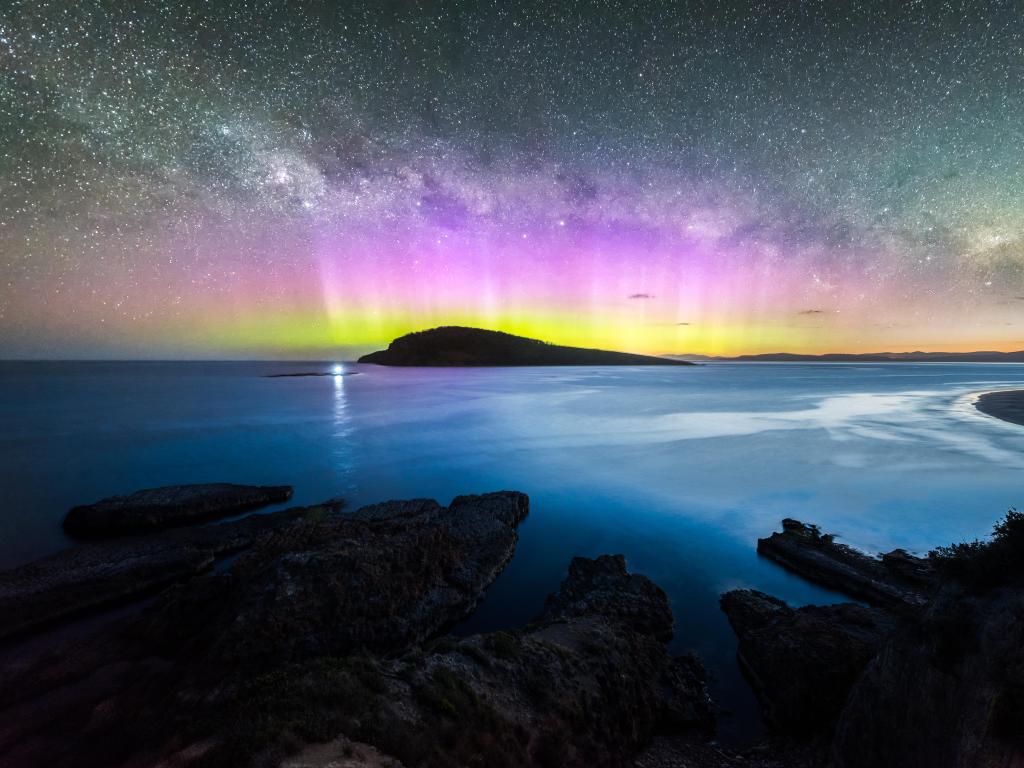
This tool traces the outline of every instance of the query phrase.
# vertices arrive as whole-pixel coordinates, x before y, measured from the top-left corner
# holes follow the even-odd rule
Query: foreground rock
[[[927,562],[898,549],[879,558],[872,558],[846,545],[836,543],[832,535],[822,534],[818,528],[792,519],[784,519],[782,523],[784,531],[758,540],[757,551],[808,580],[890,609],[901,611],[915,611],[927,603],[927,592],[934,579]]]
[[[294,509],[266,515],[255,515],[237,522],[192,529],[180,529],[144,536],[125,537],[103,542],[92,542],[62,551],[20,567],[0,572],[0,639],[21,634],[147,595],[210,569],[218,558],[245,550],[258,539],[277,529],[288,526],[308,515],[315,516],[341,508],[340,501],[320,506]]]
[[[226,568],[205,572],[162,592],[146,609],[104,626],[98,633],[53,640],[11,659],[0,652],[0,764],[35,766],[342,766],[416,767],[467,766],[627,766],[658,736],[657,760],[670,753],[675,765],[714,765],[703,758],[734,759],[710,744],[715,719],[700,664],[691,656],[672,657],[665,646],[673,631],[667,595],[647,578],[627,572],[622,556],[572,560],[567,578],[529,627],[462,638],[439,637],[449,625],[465,616],[511,556],[529,502],[523,494],[505,492],[456,498],[447,508],[427,500],[389,502],[342,515],[329,507],[306,510],[252,538],[246,551]]]
[[[455,499],[447,509],[427,500],[382,503],[345,516],[330,505],[249,518],[238,523],[88,545],[89,557],[66,555],[64,570],[36,564],[34,576],[57,572],[72,574],[83,564],[102,572],[101,546],[108,554],[145,541],[192,548],[222,547],[225,530],[236,530],[232,540],[248,549],[227,568],[206,572],[164,591],[143,611],[103,626],[95,635],[15,647],[0,667],[0,765],[152,765],[180,751],[173,764],[188,765],[200,760],[215,744],[233,741],[233,734],[218,728],[236,721],[241,732],[252,734],[252,723],[231,720],[232,707],[242,707],[253,680],[268,684],[277,703],[288,704],[283,695],[295,664],[319,664],[323,670],[342,669],[363,675],[381,661],[366,662],[365,653],[402,652],[466,616],[514,551],[517,524],[527,515],[528,500],[523,494],[506,492]],[[327,701],[307,700],[300,705],[315,719],[329,708]],[[349,700],[350,690],[341,688],[324,694]],[[225,755],[224,764],[246,764],[236,755]],[[24,571],[24,584],[32,581],[33,573]]]
[[[666,642],[671,639],[673,632],[673,620],[665,593],[646,576],[627,574],[623,556],[603,556],[595,560],[577,557],[571,560],[568,577],[558,591],[548,597],[540,618],[545,621],[565,620],[597,613],[626,625],[640,633],[651,636]]]
[[[322,655],[340,656],[358,652],[395,653],[422,641],[468,615],[513,554],[517,539],[516,528],[528,513],[528,498],[522,493],[500,492],[485,495],[456,497],[446,509],[433,500],[394,501],[362,508],[352,514],[305,517],[288,527],[272,533],[234,563],[229,572],[199,579],[162,599],[147,618],[151,642],[184,651],[209,662],[260,667]]]
[[[690,362],[669,358],[610,351],[553,345],[537,340],[495,331],[466,327],[451,326],[435,328],[405,335],[393,340],[387,349],[371,353],[360,358],[358,362],[397,366],[555,366],[580,365],[694,365]]]
[[[78,537],[97,537],[146,533],[170,527],[190,524],[228,516],[289,500],[293,494],[291,486],[254,486],[223,483],[180,485],[141,490],[125,496],[113,496],[88,505],[76,506],[70,510],[64,521],[64,529],[70,535]]]
[[[929,609],[921,621],[885,643],[855,685],[837,726],[832,749],[835,768],[873,768],[880,765],[896,765],[911,768],[1018,768],[1024,765],[1024,591],[1001,590],[985,595],[943,594]]]
[[[628,574],[621,556],[603,556],[595,560],[573,559],[568,577],[535,623],[523,631],[498,632],[461,639],[446,638],[397,658],[303,662],[289,669],[282,686],[280,677],[255,681],[232,704],[232,723],[258,724],[260,733],[279,735],[262,743],[230,724],[222,728],[227,734],[240,733],[235,741],[219,743],[207,756],[212,760],[223,754],[227,765],[244,753],[261,763],[283,747],[279,739],[285,727],[301,739],[328,742],[304,747],[284,765],[341,765],[358,746],[381,765],[430,766],[625,766],[658,732],[672,732],[688,748],[700,750],[713,732],[714,718],[700,665],[693,657],[671,658],[663,641],[673,622],[666,595],[645,577]],[[328,707],[311,713],[309,701],[328,702]]]
[[[739,655],[777,736],[810,740],[820,748],[819,763],[841,768],[871,768],[882,765],[906,768],[1016,768],[1024,765],[1024,514],[1012,511],[995,527],[992,539],[937,548],[926,561],[899,551],[874,559],[835,544],[814,527],[785,520],[786,532],[758,542],[796,570],[828,585],[864,595],[886,608],[868,608],[851,604],[793,609],[769,595],[745,590],[724,594],[721,603],[740,639]]]
[[[721,605],[739,639],[738,659],[762,705],[768,724],[787,735],[802,738],[818,734],[833,726],[854,684],[886,638],[895,628],[894,619],[883,611],[851,603],[793,609],[777,598],[752,590],[735,590],[722,595]]]

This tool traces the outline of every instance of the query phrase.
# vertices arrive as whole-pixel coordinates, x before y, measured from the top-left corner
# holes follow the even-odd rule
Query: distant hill
[[[555,345],[532,339],[495,331],[466,327],[448,326],[407,334],[392,341],[386,350],[374,352],[359,358],[358,362],[397,366],[558,366],[581,365],[692,365],[693,363],[669,358]]]
[[[1008,352],[982,351],[958,353],[952,352],[915,352],[890,352],[855,354],[834,353],[819,355],[807,355],[787,353],[772,353],[731,357],[711,357],[700,355],[671,355],[665,356],[672,359],[688,361],[698,360],[748,362],[1015,362],[1024,363],[1024,351]]]

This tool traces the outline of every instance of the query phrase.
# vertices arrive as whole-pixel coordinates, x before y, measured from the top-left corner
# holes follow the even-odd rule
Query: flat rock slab
[[[876,605],[899,611],[914,611],[926,606],[933,575],[927,561],[898,549],[879,558],[871,557],[843,544],[836,543],[832,535],[821,533],[818,527],[787,518],[782,523],[784,531],[758,540],[757,551],[806,579]]]
[[[70,535],[78,537],[101,537],[144,533],[228,516],[289,500],[293,492],[291,486],[254,486],[223,483],[170,486],[141,490],[125,496],[108,497],[92,504],[77,506],[70,510],[64,521],[64,529]]]

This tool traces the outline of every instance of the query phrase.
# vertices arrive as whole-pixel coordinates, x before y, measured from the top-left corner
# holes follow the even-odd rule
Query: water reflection
[[[333,382],[332,399],[332,428],[330,444],[333,466],[338,474],[343,487],[339,489],[339,495],[351,491],[354,483],[353,427],[346,389],[346,381],[350,373],[341,365],[334,365],[332,369],[333,376],[329,378]]]

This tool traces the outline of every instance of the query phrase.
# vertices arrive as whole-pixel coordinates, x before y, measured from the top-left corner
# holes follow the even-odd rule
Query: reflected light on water
[[[353,428],[346,388],[346,374],[343,369],[343,365],[334,365],[332,370],[333,394],[332,412],[334,429],[333,436],[336,440],[336,449],[340,451],[347,463],[349,459],[349,442]]]

